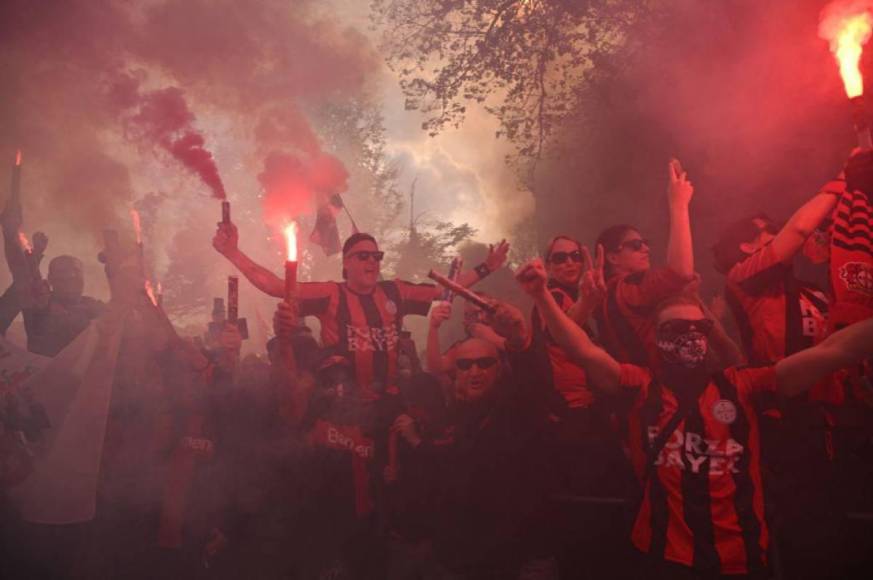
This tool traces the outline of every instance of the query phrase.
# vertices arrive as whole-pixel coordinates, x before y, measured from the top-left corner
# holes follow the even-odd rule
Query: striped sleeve
[[[778,258],[772,244],[768,244],[761,249],[735,265],[729,272],[727,278],[730,283],[738,285],[746,292],[756,294],[763,291],[781,278],[783,264]]]
[[[631,364],[620,364],[620,373],[619,384],[624,389],[639,392],[643,392],[652,381],[653,377],[651,371],[646,368]]]
[[[400,311],[404,315],[415,315],[426,316],[433,301],[436,295],[434,285],[425,283],[419,284],[412,283],[396,279],[395,283],[400,295],[401,304]]]
[[[620,280],[616,287],[616,298],[622,304],[631,308],[647,308],[655,305],[668,297],[681,293],[691,286],[698,284],[700,279],[698,275],[689,280],[682,277],[669,268],[663,268],[651,269],[643,273],[629,275]]]
[[[330,304],[331,298],[336,295],[338,286],[333,282],[306,282],[298,284],[298,301],[300,316],[321,316],[327,312]]]

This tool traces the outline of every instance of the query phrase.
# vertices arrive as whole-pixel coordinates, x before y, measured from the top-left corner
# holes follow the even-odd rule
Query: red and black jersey
[[[694,568],[722,574],[743,574],[763,567],[768,543],[760,465],[760,445],[758,423],[752,401],[753,395],[776,389],[773,367],[731,368],[714,376],[693,404],[682,410],[674,391],[655,380],[650,370],[632,365],[621,365],[621,386],[634,391],[635,400],[630,416],[628,442],[635,470],[643,481],[644,491],[632,534],[633,544],[643,552]],[[661,430],[667,426],[677,411],[683,414],[651,467],[649,453]]]
[[[375,444],[373,438],[365,433],[361,426],[340,424],[321,417],[314,424],[308,435],[308,441],[321,451],[329,453],[333,461],[329,471],[333,486],[341,490],[335,497],[346,497],[350,491],[353,496],[354,512],[357,517],[368,516],[374,508],[370,474],[375,453]],[[345,487],[350,481],[351,487]]]
[[[588,387],[584,369],[569,356],[564,349],[557,344],[550,334],[536,307],[534,307],[532,314],[533,341],[543,341],[549,360],[550,381],[554,388],[563,398],[569,408],[588,408],[594,401],[594,395]],[[578,299],[578,289],[565,287],[550,279],[548,286],[556,302],[565,313],[569,310]]]
[[[655,328],[651,318],[654,307],[663,300],[673,295],[681,293],[698,280],[691,281],[684,279],[669,268],[661,268],[633,274],[614,276],[608,281],[607,296],[602,305],[595,313],[599,335],[607,351],[620,362],[651,366],[656,365],[658,360],[655,339]]]
[[[353,291],[344,283],[322,282],[301,283],[298,289],[300,316],[316,316],[321,322],[322,345],[349,359],[354,367],[356,379],[364,398],[375,399],[388,387],[392,385],[396,372],[399,338],[403,317],[407,315],[427,315],[434,293],[434,287],[429,284],[414,284],[398,280],[379,282],[370,294],[360,294]]]
[[[816,344],[825,335],[828,304],[827,296],[816,288],[795,278],[791,266],[779,260],[772,245],[768,244],[733,267],[728,273],[726,287],[726,299],[737,321],[746,355],[750,363],[758,365],[775,362],[787,356]]]
[[[873,316],[873,208],[866,194],[858,191],[844,191],[841,196],[833,214],[831,234],[830,275],[833,297],[829,329],[834,331],[853,323]]]

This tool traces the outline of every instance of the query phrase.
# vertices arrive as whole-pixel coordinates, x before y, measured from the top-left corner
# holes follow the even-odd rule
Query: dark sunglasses
[[[455,364],[458,369],[466,371],[471,369],[474,364],[480,369],[483,370],[490,368],[497,363],[497,358],[493,357],[483,357],[474,359],[462,358],[456,359]]]
[[[581,263],[583,259],[582,253],[579,250],[571,252],[566,252],[560,251],[552,253],[549,257],[549,262],[556,264],[562,264],[570,260],[577,263]]]
[[[384,252],[380,251],[360,251],[349,254],[349,257],[354,257],[358,260],[362,262],[368,261],[371,258],[375,259],[376,262],[381,262],[384,257]]]
[[[629,248],[634,251],[640,251],[644,246],[649,249],[650,245],[648,239],[634,239],[623,242],[618,246],[617,250],[620,251],[626,248]]]
[[[714,325],[714,321],[710,319],[687,320],[685,319],[673,319],[662,322],[658,327],[658,334],[677,335],[684,334],[695,331],[708,336],[712,330]]]

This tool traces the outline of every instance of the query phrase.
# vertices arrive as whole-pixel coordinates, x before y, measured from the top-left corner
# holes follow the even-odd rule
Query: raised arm
[[[800,207],[777,234],[771,244],[778,260],[784,262],[790,261],[802,248],[804,244],[823,220],[829,216],[832,212],[845,189],[845,180],[841,176],[837,179],[826,183],[818,193]]]
[[[784,358],[775,365],[777,388],[782,394],[790,397],[807,390],[826,377],[841,369],[849,368],[866,358],[873,355],[873,319],[868,319],[849,326],[831,335],[817,345]]]
[[[446,372],[448,365],[447,357],[443,357],[440,341],[439,330],[441,326],[451,315],[451,305],[445,302],[435,302],[432,307],[429,320],[429,325],[426,348],[426,362],[428,371],[435,374]]]
[[[694,193],[694,189],[680,163],[677,159],[672,159],[669,164],[669,174],[668,197],[670,217],[670,227],[667,251],[667,266],[681,277],[688,280],[694,279],[694,260],[689,212],[689,205]]]
[[[587,245],[582,247],[584,268],[580,284],[578,300],[568,309],[567,315],[579,325],[584,327],[605,298],[607,293],[607,288],[604,275],[605,253],[602,245],[598,245],[596,251],[596,258],[592,261]]]
[[[274,273],[255,262],[241,251],[238,246],[239,235],[236,226],[232,224],[219,223],[213,242],[214,248],[225,257],[257,288],[268,295],[281,298],[284,296],[284,281]]]
[[[510,245],[505,239],[496,245],[490,245],[488,255],[484,261],[474,268],[461,273],[458,283],[465,287],[470,287],[477,283],[495,271],[502,267],[506,261]],[[438,287],[434,289],[434,299],[437,299],[442,293],[442,289]]]
[[[547,276],[541,260],[537,259],[520,268],[516,276],[523,288],[534,300],[554,340],[568,353],[583,366],[591,382],[592,386],[610,394],[618,392],[620,384],[620,364],[605,351],[593,343],[585,331],[564,314],[546,287]]]

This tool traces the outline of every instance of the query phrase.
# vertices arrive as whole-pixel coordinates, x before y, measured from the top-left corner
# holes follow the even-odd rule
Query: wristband
[[[474,269],[480,280],[486,277],[491,274],[491,271],[487,264],[483,262],[476,266]]]

